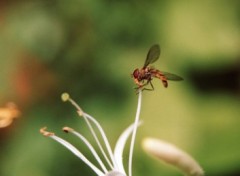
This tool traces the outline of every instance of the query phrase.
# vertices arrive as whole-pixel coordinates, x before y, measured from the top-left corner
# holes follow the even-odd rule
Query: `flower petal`
[[[122,156],[125,145],[127,140],[132,132],[133,132],[135,123],[134,123],[131,125],[126,129],[124,131],[120,136],[116,144],[114,151],[114,157],[119,169],[122,173],[126,173],[124,169],[123,164]],[[139,121],[138,126],[142,124],[142,122],[140,122]]]
[[[104,176],[125,176],[127,175],[120,173],[122,172],[115,171],[111,171],[109,172]]]
[[[203,170],[202,169],[198,163],[189,155],[175,146],[171,144],[161,140],[152,138],[146,138],[145,140],[144,138],[142,145],[145,151],[153,155],[159,159],[176,167],[186,174],[188,176],[203,176],[204,174]]]

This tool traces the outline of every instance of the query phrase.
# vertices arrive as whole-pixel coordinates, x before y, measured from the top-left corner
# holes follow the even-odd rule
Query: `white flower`
[[[94,148],[86,138],[82,135],[73,129],[68,127],[64,127],[63,130],[64,131],[72,134],[79,138],[89,149],[96,160],[98,164],[98,166],[95,165],[84,156],[81,151],[65,140],[55,135],[54,133],[46,131],[46,127],[40,129],[40,133],[44,135],[53,139],[64,146],[91,168],[98,176],[132,176],[132,159],[135,139],[138,126],[142,124],[139,120],[141,107],[142,95],[142,91],[143,90],[139,89],[137,111],[136,110],[135,122],[122,132],[115,146],[114,150],[113,152],[111,148],[107,137],[103,129],[97,120],[82,110],[75,101],[71,99],[67,93],[62,94],[62,100],[71,102],[76,109],[79,116],[83,117],[95,140],[105,161],[104,163]],[[194,159],[184,152],[174,146],[173,145],[163,141],[151,138],[146,138],[143,142],[143,147],[147,152],[172,165],[180,169],[185,175],[190,176],[203,176],[204,174],[202,169]],[[131,139],[129,156],[128,163],[128,175],[124,167],[122,157],[124,148],[127,140],[132,133]],[[94,129],[97,129],[101,136],[104,146],[100,142]],[[97,128],[93,128],[94,125]]]
[[[128,169],[128,176],[132,176],[132,157],[137,128],[142,123],[139,120],[141,105],[142,93],[141,89],[138,94],[138,103],[136,115],[135,122],[126,129],[125,128],[124,132],[120,135],[113,152],[110,146],[109,142],[103,129],[96,119],[86,113],[77,105],[75,101],[71,99],[67,93],[62,94],[62,100],[71,102],[73,106],[77,109],[77,112],[79,116],[83,117],[91,132],[105,160],[105,162],[102,161],[94,148],[86,138],[82,135],[73,129],[68,127],[63,127],[63,131],[70,133],[74,135],[84,142],[98,163],[99,167],[95,165],[90,161],[75,147],[71,144],[65,140],[55,135],[54,133],[46,131],[46,127],[40,129],[40,133],[41,133],[45,136],[49,137],[53,139],[64,146],[91,168],[98,176],[127,176],[126,171],[124,167],[122,158],[124,148],[127,140],[132,132],[132,138],[131,138],[129,158]],[[93,127],[93,124],[96,128],[101,136],[105,146],[103,147],[99,140]],[[103,149],[106,148],[106,151]],[[106,164],[103,163],[108,163]]]

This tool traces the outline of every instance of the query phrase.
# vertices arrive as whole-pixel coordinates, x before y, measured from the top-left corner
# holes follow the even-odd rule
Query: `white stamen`
[[[73,129],[67,128],[65,127],[63,130],[66,131],[66,128],[68,133],[69,132],[73,134],[83,141],[89,149],[95,158],[98,162],[101,167],[106,174],[108,171],[101,160],[97,153],[93,147],[87,139],[79,133],[77,132]],[[68,130],[69,129],[71,130]]]
[[[126,175],[125,168],[124,170],[122,156],[123,156],[123,152],[126,142],[130,135],[132,133],[135,126],[134,125],[136,124],[133,124],[126,129],[124,131],[119,138],[116,144],[114,151],[114,156],[116,160],[116,162],[118,165],[120,171]],[[138,126],[142,124],[142,122],[140,122],[139,121]]]
[[[48,136],[50,137],[61,144],[67,148],[75,155],[79,158],[85,163],[99,176],[105,176],[105,174],[101,171],[93,164],[77,149],[71,144],[68,142],[55,135],[50,135],[52,136]]]
[[[87,114],[83,112],[79,105],[73,100],[70,98],[68,98],[68,99],[77,110],[78,114],[83,117],[89,128],[99,148],[106,161],[111,169],[113,170],[114,168],[112,164],[106,154],[99,140],[98,139],[98,138],[91,124],[88,119],[94,119],[94,118]],[[111,156],[112,161],[114,162],[113,158]],[[98,121],[97,124],[99,124]],[[99,126],[101,125],[96,125]],[[91,118],[88,118],[89,117]]]
[[[83,116],[87,118],[93,122],[95,124],[101,135],[105,145],[107,149],[109,155],[114,165],[114,169],[117,170],[119,169],[117,165],[114,157],[113,154],[111,147],[105,133],[103,129],[96,119],[93,118],[93,117],[86,113],[83,113]]]
[[[134,125],[134,127],[131,140],[130,147],[129,159],[128,168],[129,176],[132,176],[132,160],[134,145],[135,140],[136,136],[137,128],[139,121],[140,115],[141,105],[142,95],[142,91],[140,88],[138,94],[139,95],[138,98],[138,102],[136,114]]]

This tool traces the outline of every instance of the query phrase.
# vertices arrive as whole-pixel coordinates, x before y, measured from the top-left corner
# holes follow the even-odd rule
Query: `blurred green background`
[[[216,176],[233,176],[240,175],[240,37],[240,1],[235,0],[189,1],[163,1],[123,0],[119,1],[103,0],[99,1],[83,0],[37,0],[27,1],[1,0],[0,5],[0,105],[4,106],[7,102],[12,101],[17,104],[21,112],[21,117],[13,122],[11,126],[0,129],[0,176],[62,176],[95,175],[86,165],[57,143],[39,134],[39,128],[46,126],[60,136],[73,142],[88,156],[89,151],[85,148],[74,138],[61,132],[61,127],[67,125],[77,129],[86,136],[91,136],[82,120],[77,117],[75,110],[70,104],[62,103],[60,99],[61,93],[67,91],[80,105],[86,112],[93,115],[103,126],[113,147],[120,134],[134,119],[137,103],[137,97],[133,88],[134,84],[130,76],[134,69],[143,65],[148,50],[152,44],[159,43],[162,49],[161,58],[155,63],[155,67],[184,77],[184,82],[169,82],[169,88],[165,89],[159,80],[153,80],[155,90],[151,92],[145,91],[143,95],[143,102],[141,118],[144,122],[143,126],[139,128],[133,160],[133,176],[158,175],[177,176],[181,174],[174,169],[163,164],[148,156],[141,148],[141,140],[147,136],[160,138],[173,143],[191,154],[203,167],[207,175]],[[127,160],[128,144],[124,159]]]

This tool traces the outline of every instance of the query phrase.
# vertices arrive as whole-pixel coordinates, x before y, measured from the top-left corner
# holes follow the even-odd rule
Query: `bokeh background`
[[[88,157],[89,151],[73,137],[62,133],[61,127],[67,125],[75,128],[93,141],[83,121],[77,117],[75,110],[71,105],[61,102],[60,98],[61,92],[68,92],[80,105],[87,112],[97,118],[104,128],[113,147],[120,134],[134,119],[137,103],[137,97],[133,88],[134,84],[130,75],[134,69],[143,65],[148,50],[152,44],[159,43],[162,49],[161,58],[155,63],[155,67],[184,77],[184,82],[169,82],[169,88],[165,89],[159,80],[153,80],[155,90],[151,92],[145,91],[143,95],[143,102],[141,118],[144,122],[138,133],[133,160],[133,175],[140,176],[152,175],[177,176],[181,174],[173,168],[165,165],[144,153],[141,147],[141,140],[146,136],[156,137],[171,142],[190,153],[203,167],[208,176],[235,176],[240,175],[240,36],[240,2],[236,0],[188,1],[163,1],[125,0],[119,1],[103,0],[99,1],[83,0],[36,0],[29,1],[0,0],[0,106],[4,107],[9,102],[14,102],[22,114],[10,126],[0,129],[0,176],[60,176],[95,175],[86,165],[57,143],[39,134],[39,129],[44,126],[48,126],[49,130],[72,142],[82,150]],[[125,160],[127,165],[128,144],[125,151]]]

